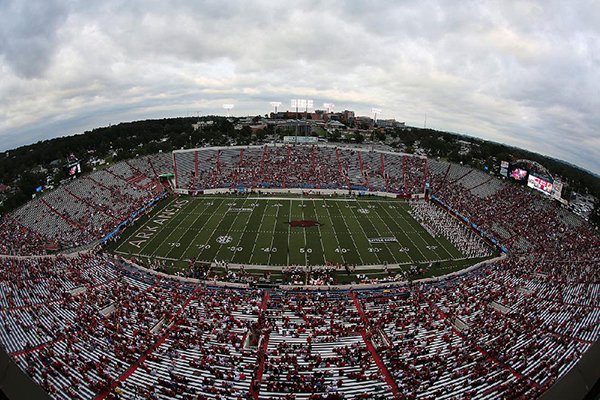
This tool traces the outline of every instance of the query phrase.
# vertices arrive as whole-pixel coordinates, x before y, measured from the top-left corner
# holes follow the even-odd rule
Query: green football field
[[[249,265],[323,265],[328,263],[361,265],[408,264],[461,259],[463,255],[445,238],[431,236],[408,214],[409,206],[408,201],[382,198],[310,198],[215,196],[199,197],[175,197],[164,200],[148,215],[128,228],[111,248],[121,255],[177,261],[182,260],[210,261],[217,260]]]

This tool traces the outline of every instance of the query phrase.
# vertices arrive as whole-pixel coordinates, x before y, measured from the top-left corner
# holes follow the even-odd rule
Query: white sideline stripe
[[[139,253],[129,253],[121,251],[115,250],[113,251],[116,253],[121,254],[128,257],[134,256],[146,258],[161,259],[166,260],[177,261],[181,261],[181,259],[172,258],[156,256],[154,255],[147,255]]]
[[[236,196],[219,196],[206,195],[202,196],[191,196],[189,197],[200,199],[217,199],[240,200],[244,199],[261,200],[273,200],[306,201],[311,200],[320,201],[318,200],[327,201],[342,201],[347,202],[354,201],[358,201],[358,198],[333,198],[319,197],[315,198],[309,197],[306,198],[302,197],[272,197],[268,196],[264,197],[257,197],[251,196],[239,198],[236,198]],[[360,198],[361,201],[373,202],[382,203],[388,203],[407,202],[407,199],[379,200],[366,199]]]

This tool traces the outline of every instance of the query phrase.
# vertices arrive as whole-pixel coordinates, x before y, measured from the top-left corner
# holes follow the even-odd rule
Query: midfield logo
[[[317,221],[311,220],[294,220],[287,223],[292,227],[296,227],[307,228],[317,226],[322,226],[322,224]]]

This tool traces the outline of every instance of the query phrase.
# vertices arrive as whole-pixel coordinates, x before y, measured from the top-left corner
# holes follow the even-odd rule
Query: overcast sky
[[[353,1],[162,1],[112,1],[0,0],[0,151],[48,138],[72,134],[122,121],[203,114],[225,114],[221,104],[234,103],[233,115],[264,114],[270,111],[269,101],[282,101],[280,110],[289,108],[290,98],[313,98],[316,106],[331,101],[338,110],[353,109],[360,115],[369,115],[372,107],[382,108],[381,118],[395,118],[410,125],[427,127],[464,133],[517,146],[572,162],[600,174],[600,1]]]

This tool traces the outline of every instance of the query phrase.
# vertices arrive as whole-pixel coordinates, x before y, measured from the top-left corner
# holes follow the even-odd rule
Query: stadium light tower
[[[283,103],[279,102],[270,102],[270,104],[273,108],[274,106],[274,112],[276,115],[278,111],[278,107]]]
[[[230,110],[234,108],[234,104],[223,104],[223,108],[225,109],[227,114],[227,118],[231,117],[230,116]]]
[[[296,110],[296,121],[297,119],[296,128],[296,141],[297,143],[298,129],[298,115],[299,109],[304,109],[306,119],[306,115],[309,108],[313,108],[313,100],[309,99],[292,99],[291,102],[291,108]]]
[[[327,111],[328,115],[331,111],[331,110],[335,108],[335,104],[331,103],[324,103],[323,106]]]
[[[377,115],[380,114],[381,114],[382,110],[377,108],[372,108],[371,111],[373,114],[374,125],[377,121]]]

